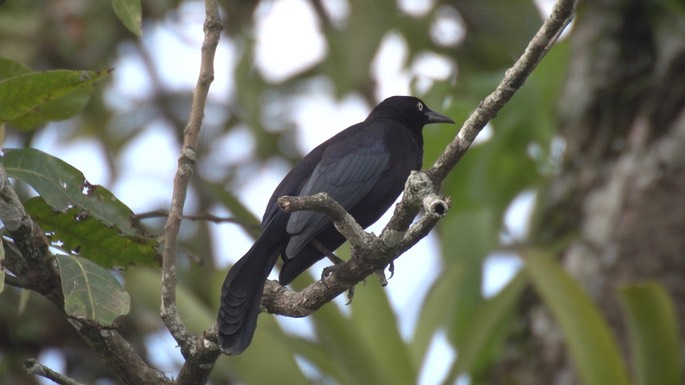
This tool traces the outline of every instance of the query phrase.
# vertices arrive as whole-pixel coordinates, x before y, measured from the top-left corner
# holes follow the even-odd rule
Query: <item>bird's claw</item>
[[[356,286],[352,286],[347,292],[347,298],[348,300],[345,305],[347,305],[351,304],[353,297],[354,297],[355,289]]]
[[[383,287],[387,286],[388,282],[388,280],[392,278],[394,275],[394,262],[390,262],[388,265],[388,270],[390,273],[390,275],[387,279],[385,275],[384,269],[382,269],[374,270],[374,272],[378,278],[382,287]]]
[[[324,284],[325,282],[325,278],[326,278],[332,274],[335,270],[335,268],[339,265],[335,264],[337,265],[328,266],[323,268],[321,275],[321,280]]]
[[[383,269],[377,269],[379,270],[374,270],[374,272],[378,278],[382,287],[388,286],[387,285],[388,283]]]

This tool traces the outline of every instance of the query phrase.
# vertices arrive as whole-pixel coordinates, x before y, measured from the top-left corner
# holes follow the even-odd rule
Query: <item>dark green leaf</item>
[[[25,202],[25,207],[28,213],[39,226],[48,234],[51,241],[57,244],[65,251],[77,254],[102,266],[109,267],[125,267],[131,265],[159,265],[160,260],[155,248],[158,244],[154,240],[138,236],[126,235],[121,235],[117,228],[108,226],[77,207],[72,207],[63,211],[57,211],[47,205],[41,197],[34,197]]]
[[[454,371],[455,375],[462,374],[474,375],[487,364],[492,352],[503,339],[503,335],[511,315],[528,282],[525,272],[519,272],[499,293],[482,304],[474,315],[469,332],[465,335],[457,349],[459,354]]]
[[[411,343],[412,355],[415,365],[421,365],[426,356],[430,344],[435,333],[439,328],[444,326],[446,322],[454,317],[454,312],[458,310],[454,304],[455,300],[455,294],[464,283],[463,283],[466,278],[461,264],[455,262],[447,265],[441,272],[441,274],[432,285],[422,306]],[[450,303],[450,307],[445,305]]]
[[[142,24],[142,13],[140,0],[112,0],[112,6],[115,14],[126,28],[135,35],[139,37],[142,35],[141,22]]]
[[[531,250],[524,254],[527,272],[536,290],[553,314],[561,329],[582,383],[586,385],[629,385],[627,371],[614,337],[599,311],[574,279],[548,256],[539,251]]]
[[[23,181],[35,189],[45,202],[58,211],[62,211],[73,206],[86,211],[89,217],[93,217],[107,225],[116,227],[125,235],[140,235],[141,232],[131,218],[133,212],[109,191],[101,186],[90,184],[81,172],[65,162],[59,159],[35,149],[27,148],[25,149],[4,149],[2,161],[9,176]]]
[[[129,312],[130,302],[130,297],[123,289],[111,272],[92,262],[77,256],[63,255],[56,255],[59,268],[65,302],[65,312],[70,316],[96,322],[102,325],[111,325],[116,318]]]
[[[0,81],[0,121],[14,121],[59,98],[66,97],[75,92],[84,88],[88,89],[92,84],[108,75],[109,71],[81,71],[56,70],[44,72],[28,73]]]
[[[682,384],[682,375],[680,365],[680,355],[678,325],[673,303],[663,286],[657,282],[627,285],[620,288],[620,295],[627,321],[636,385],[677,385]]]
[[[380,284],[375,276],[369,276],[367,285],[357,286],[354,301],[350,304],[352,312],[349,324],[363,344],[362,348],[368,353],[374,367],[374,376],[380,380],[375,383],[402,384],[415,384],[418,377],[420,366],[414,364],[407,346],[401,337],[398,328],[399,322],[390,304],[384,288]],[[389,285],[393,284],[391,279]]]

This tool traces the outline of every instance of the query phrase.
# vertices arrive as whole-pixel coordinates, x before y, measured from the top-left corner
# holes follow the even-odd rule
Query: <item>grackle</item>
[[[327,140],[311,151],[287,174],[274,191],[267,205],[261,224],[261,234],[250,249],[229,271],[222,286],[221,302],[217,320],[219,332],[218,340],[224,353],[233,355],[242,353],[251,342],[254,333],[265,281],[280,255],[284,261],[278,278],[282,285],[286,285],[316,262],[324,257],[326,250],[335,251],[346,239],[338,233],[330,219],[324,214],[308,211],[300,211],[289,214],[280,210],[276,200],[282,196],[306,196],[325,191],[346,209],[362,227],[366,228],[380,218],[401,193],[411,170],[418,170],[422,167],[423,149],[423,126],[432,123],[455,123],[449,118],[431,110],[419,98],[407,96],[394,96],[385,100],[375,107],[363,122],[353,125]]]

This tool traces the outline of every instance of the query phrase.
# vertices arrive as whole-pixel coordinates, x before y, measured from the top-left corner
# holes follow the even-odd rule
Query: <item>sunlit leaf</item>
[[[627,321],[636,385],[678,385],[683,383],[680,365],[680,339],[678,331],[678,324],[674,304],[662,284],[655,282],[649,283],[631,284],[621,287],[619,291]]]
[[[28,113],[10,122],[13,127],[28,131],[35,129],[48,122],[62,120],[70,118],[75,115],[83,109],[89,101],[92,90],[88,87],[84,87],[75,90],[71,93],[62,97],[56,98],[39,105]]]
[[[135,35],[139,37],[142,35],[142,13],[140,0],[112,0],[112,6],[115,14],[126,28]]]
[[[92,262],[77,256],[63,255],[56,255],[62,284],[62,289],[65,299],[65,311],[69,316],[96,322],[103,325],[110,325],[117,317],[129,313],[130,298],[110,271]]]
[[[547,255],[535,250],[530,250],[522,254],[526,261],[526,269],[537,292],[551,311],[559,325],[582,383],[586,385],[629,385],[627,371],[614,337],[605,321],[597,308],[591,301],[575,280]]]
[[[12,121],[24,117],[28,114],[39,114],[42,108],[48,107],[59,98],[66,98],[78,91],[88,88],[95,82],[107,76],[110,71],[84,71],[55,70],[43,72],[27,73],[0,81],[0,121]]]

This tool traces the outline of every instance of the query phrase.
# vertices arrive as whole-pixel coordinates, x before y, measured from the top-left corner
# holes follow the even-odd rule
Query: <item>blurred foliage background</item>
[[[680,384],[682,311],[672,304],[685,287],[681,273],[671,278],[665,291],[657,272],[646,287],[638,274],[624,279],[625,318],[591,304],[603,296],[617,297],[615,282],[607,278],[606,291],[596,290],[579,269],[570,269],[576,280],[551,259],[567,257],[575,239],[582,238],[584,220],[592,215],[583,205],[593,186],[604,183],[619,155],[629,152],[625,144],[639,108],[655,104],[634,89],[659,89],[664,73],[676,75],[682,52],[683,6],[675,1],[616,0],[603,8],[583,4],[572,31],[552,49],[524,86],[485,131],[443,185],[443,191],[455,201],[450,213],[434,230],[441,262],[429,268],[439,271],[423,303],[412,303],[420,311],[409,337],[402,337],[399,328],[402,312],[394,313],[386,294],[373,279],[358,290],[354,302],[345,308],[330,304],[311,316],[312,331],[304,335],[287,333],[270,315],[262,315],[251,349],[239,357],[221,357],[214,370],[211,383],[411,384],[416,383],[481,384],[655,383],[651,374],[669,372],[665,384]],[[258,220],[238,192],[248,179],[269,169],[282,173],[299,158],[297,107],[308,99],[327,95],[335,100],[358,99],[369,109],[385,97],[372,66],[388,37],[403,41],[408,54],[396,58],[398,67],[409,70],[427,55],[436,55],[451,65],[448,77],[411,74],[409,92],[421,97],[428,105],[460,122],[490,93],[539,27],[551,2],[480,0],[397,1],[327,0],[289,1],[312,10],[326,53],[306,68],[280,77],[269,76],[257,66],[257,22],[280,1],[222,1],[224,32],[222,39],[236,59],[233,66],[215,68],[217,78],[229,78],[229,88],[212,91],[187,213],[229,213],[235,237],[256,236]],[[200,27],[203,15],[201,2],[156,0],[142,1],[143,38],[136,38],[117,19],[109,2],[9,0],[0,7],[0,55],[36,70],[63,69],[114,70],[113,76],[96,84],[84,110],[74,118],[37,127],[6,126],[5,147],[35,147],[38,140],[53,140],[55,148],[85,141],[102,153],[107,171],[104,187],[116,186],[138,167],[166,160],[162,152],[177,153],[193,88],[168,84],[162,75],[166,63],[154,57],[156,41],[145,32],[164,26],[186,40],[181,24],[189,19]],[[0,296],[0,383],[33,385],[38,379],[23,372],[22,361],[29,357],[50,358],[64,364],[60,371],[84,383],[117,383],[59,313],[39,295],[8,288]],[[186,220],[181,235],[178,267],[180,312],[189,328],[201,332],[214,322],[220,284],[226,272],[216,249],[217,223]],[[131,298],[131,313],[120,319],[122,333],[148,361],[173,375],[180,356],[169,353],[159,315],[159,268],[131,267],[120,275]],[[525,267],[495,296],[483,295],[484,266],[502,254],[525,261]],[[136,57],[146,72],[126,81],[150,86],[131,101],[112,91],[122,57]],[[129,145],[153,128],[168,131],[176,141],[148,149],[146,156],[129,163],[123,160]],[[667,120],[658,122],[660,135],[669,135],[684,124],[674,119],[682,109],[682,92],[668,87],[659,97],[671,102]],[[425,130],[425,165],[431,165],[454,135],[454,130]],[[215,144],[225,141],[243,143],[252,150],[245,156],[217,153]],[[152,192],[153,186],[127,184],[126,196],[170,196],[170,191]],[[643,357],[656,329],[666,330],[651,362]],[[532,218],[510,214],[521,199],[537,204]],[[168,198],[148,198],[137,213],[168,208]],[[676,237],[685,217],[674,214],[666,236]],[[162,218],[143,220],[152,233],[161,233]],[[682,248],[660,265],[664,270],[683,257]],[[575,178],[584,168],[605,170],[604,174]],[[435,338],[448,347],[430,356]],[[174,74],[193,84],[198,73]],[[590,275],[615,273],[614,269],[592,269]],[[302,288],[311,278],[303,276],[293,287]],[[339,126],[333,117],[322,127]],[[633,191],[625,184],[619,195]],[[626,33],[634,25],[641,34]],[[678,184],[671,195],[683,193]],[[607,244],[619,238],[607,236]]]

